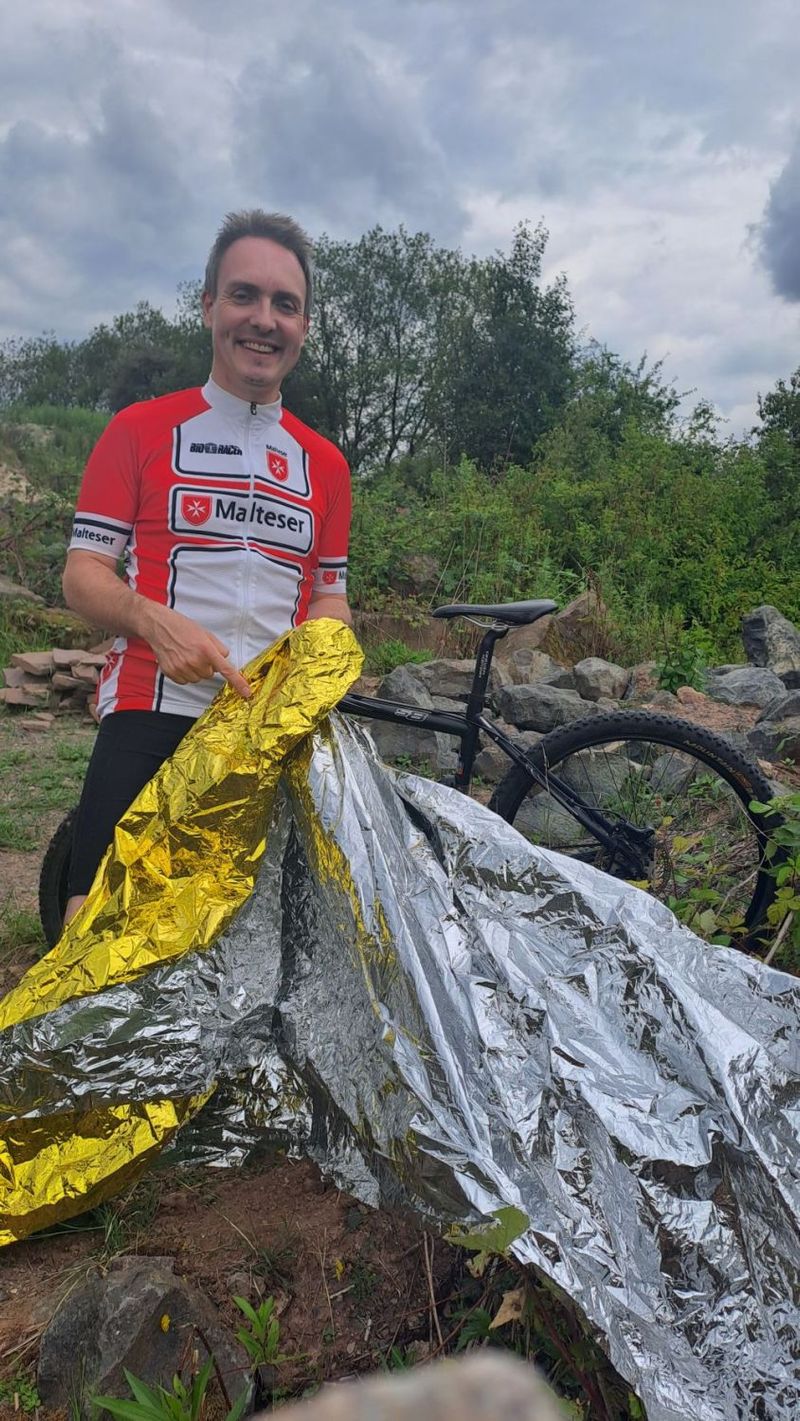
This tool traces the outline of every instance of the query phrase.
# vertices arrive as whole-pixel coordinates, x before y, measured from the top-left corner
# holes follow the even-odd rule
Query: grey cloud
[[[435,138],[420,120],[413,80],[402,75],[380,74],[369,51],[352,43],[329,44],[306,36],[301,62],[288,63],[282,53],[262,57],[247,66],[236,85],[241,97],[233,127],[249,137],[237,150],[240,179],[251,184],[255,174],[260,181],[263,201],[298,213],[312,229],[324,228],[352,236],[376,224],[433,227],[442,241],[457,239],[465,220],[457,199],[455,179]]]
[[[761,229],[761,254],[776,293],[789,300],[800,300],[800,136],[798,136],[793,151],[780,174],[771,188]]]
[[[61,326],[71,304],[84,311],[83,330],[99,309],[107,311],[109,302],[138,300],[164,271],[165,253],[185,242],[191,203],[181,171],[180,155],[173,149],[158,115],[120,83],[104,91],[97,117],[85,136],[57,133],[29,119],[12,125],[0,145],[0,183],[5,197],[0,226],[6,259],[6,278],[11,278],[17,291],[42,302],[42,324]],[[42,299],[49,283],[48,258],[53,268],[68,272],[60,294],[64,306],[55,310]],[[23,234],[36,234],[34,257],[28,241],[20,241]]]

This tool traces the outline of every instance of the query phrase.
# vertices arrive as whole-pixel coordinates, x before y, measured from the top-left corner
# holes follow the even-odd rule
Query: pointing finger
[[[215,654],[209,658],[214,669],[220,673],[243,699],[250,699],[252,694],[251,688],[243,675],[223,655]]]

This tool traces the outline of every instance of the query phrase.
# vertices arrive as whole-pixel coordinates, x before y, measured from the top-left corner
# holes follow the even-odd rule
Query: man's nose
[[[261,328],[267,330],[274,329],[276,322],[276,315],[271,298],[267,295],[263,295],[258,301],[252,314],[253,321]]]

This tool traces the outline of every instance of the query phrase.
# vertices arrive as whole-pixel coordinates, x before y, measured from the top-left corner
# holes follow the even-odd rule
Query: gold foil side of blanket
[[[0,1029],[43,1014],[67,1002],[137,978],[154,965],[212,945],[251,893],[263,851],[277,783],[288,755],[337,703],[359,675],[363,656],[354,635],[344,624],[327,618],[311,620],[285,635],[245,668],[254,696],[247,702],[226,686],[175,752],[124,815],[86,901],[51,952],[34,965],[0,1005]]]
[[[209,1098],[212,1092],[179,1102],[163,1101],[102,1107],[79,1114],[75,1112],[36,1119],[21,1119],[6,1127],[0,1146],[0,1246],[17,1241],[36,1231],[89,1210],[136,1179],[150,1159]]]

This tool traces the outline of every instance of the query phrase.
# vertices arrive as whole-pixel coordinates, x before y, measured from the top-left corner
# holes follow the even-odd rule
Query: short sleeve
[[[96,444],[87,463],[78,497],[69,550],[79,549],[97,552],[115,558],[123,553],[128,543],[139,505],[140,482],[137,433],[126,411],[112,420]]]
[[[325,516],[318,547],[319,558],[314,580],[313,597],[328,594],[346,595],[348,550],[351,516],[351,485],[349,467],[342,457],[337,466],[333,493]]]

